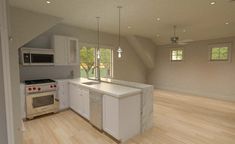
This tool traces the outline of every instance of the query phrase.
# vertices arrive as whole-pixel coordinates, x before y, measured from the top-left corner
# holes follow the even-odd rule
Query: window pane
[[[173,54],[172,59],[173,60],[177,60],[177,56],[174,56]]]
[[[178,55],[182,55],[181,56],[183,55],[183,51],[182,50],[178,50]]]
[[[177,58],[177,60],[182,60],[183,57],[180,55],[178,55]]]
[[[174,61],[179,61],[183,60],[183,50],[181,49],[177,50],[172,50],[171,53],[171,60]]]
[[[173,50],[172,52],[172,56],[176,56],[177,55],[177,51]]]
[[[228,58],[228,54],[229,50],[228,52],[228,47],[223,47],[219,48],[212,48],[211,56],[211,60],[227,60]]]
[[[101,77],[111,77],[112,63],[111,65],[112,59],[111,61],[112,57],[112,50],[107,48],[100,48],[101,59],[100,60],[100,71]]]
[[[94,77],[94,72],[93,68],[95,64],[95,48],[87,47],[82,47],[80,50],[80,77]]]
[[[224,48],[220,48],[220,59],[226,60],[227,58],[228,60],[228,47],[222,47]]]

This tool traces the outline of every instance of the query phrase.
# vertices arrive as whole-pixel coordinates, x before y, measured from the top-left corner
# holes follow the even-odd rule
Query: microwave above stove
[[[23,47],[21,48],[20,49],[20,63],[25,66],[36,65],[54,65],[54,56],[55,54],[54,49],[47,49],[31,48]]]

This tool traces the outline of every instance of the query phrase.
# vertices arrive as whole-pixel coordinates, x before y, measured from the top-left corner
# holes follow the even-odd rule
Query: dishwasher
[[[103,102],[103,96],[102,96],[103,94],[93,91],[91,91],[89,92],[90,102],[90,123],[99,130],[102,131],[102,126],[103,108],[102,104]]]

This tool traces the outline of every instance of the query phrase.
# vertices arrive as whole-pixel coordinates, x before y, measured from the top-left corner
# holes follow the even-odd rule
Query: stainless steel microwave
[[[29,48],[23,47],[21,48],[20,49],[20,63],[23,65],[29,66],[30,65],[54,65],[54,49],[45,49],[33,48]]]

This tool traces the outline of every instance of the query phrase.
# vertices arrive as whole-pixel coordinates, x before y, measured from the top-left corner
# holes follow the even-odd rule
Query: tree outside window
[[[87,78],[96,77],[97,72],[95,71],[98,69],[95,69],[97,58],[96,53],[97,49],[93,47],[85,47],[85,46],[80,49],[80,77],[85,77]],[[112,77],[112,50],[109,48],[100,48],[100,57],[101,55],[100,64],[100,73],[101,77]]]

